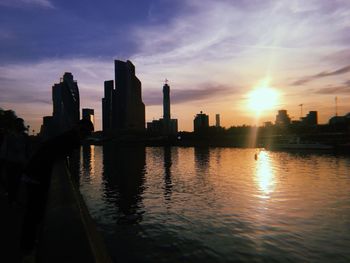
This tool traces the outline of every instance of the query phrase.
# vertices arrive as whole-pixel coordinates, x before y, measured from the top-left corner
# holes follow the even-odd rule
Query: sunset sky
[[[38,132],[43,115],[52,115],[51,88],[65,72],[72,72],[79,86],[82,107],[95,108],[97,130],[101,129],[101,99],[103,95],[103,81],[114,78],[114,59],[131,60],[136,68],[136,74],[142,83],[143,100],[146,106],[146,121],[162,117],[162,86],[166,77],[171,88],[172,117],[179,119],[179,130],[193,131],[193,116],[201,110],[210,115],[210,123],[214,124],[216,112],[220,114],[222,126],[262,123],[275,120],[277,109],[286,109],[293,120],[301,117],[299,104],[303,104],[304,115],[311,110],[318,110],[320,123],[326,123],[335,113],[335,97],[338,96],[338,114],[342,115],[350,111],[350,0],[141,0],[86,0],[82,1],[54,0],[0,0],[0,107],[13,110]],[[261,113],[258,120],[250,106],[250,93],[263,84],[279,93],[276,103]]]

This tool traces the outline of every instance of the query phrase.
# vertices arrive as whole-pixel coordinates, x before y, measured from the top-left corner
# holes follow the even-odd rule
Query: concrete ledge
[[[43,225],[38,253],[38,261],[41,262],[59,263],[63,262],[106,263],[112,262],[108,254],[101,236],[98,232],[94,223],[90,216],[83,200],[79,192],[72,183],[70,175],[64,161],[57,161],[54,167],[51,182],[45,219]]]

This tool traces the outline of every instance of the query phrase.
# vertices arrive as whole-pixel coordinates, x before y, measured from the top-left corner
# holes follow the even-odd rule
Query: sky
[[[0,108],[13,110],[38,132],[44,115],[52,115],[51,87],[60,80],[64,72],[71,72],[78,83],[82,108],[95,108],[96,130],[101,129],[101,99],[103,95],[103,81],[114,78],[114,59],[131,60],[136,68],[136,74],[142,83],[142,94],[146,109],[146,121],[162,117],[162,88],[165,78],[169,80],[171,91],[171,112],[173,118],[178,118],[180,130],[193,131],[193,117],[201,111],[209,115],[210,125],[215,123],[215,114],[220,114],[222,126],[252,125],[275,120],[277,109],[286,109],[294,121],[301,117],[301,103],[304,116],[310,110],[318,110],[319,123],[327,123],[330,117],[335,116],[335,96],[338,102],[338,114],[343,115],[350,111],[350,0],[186,0],[86,0],[82,1],[54,0],[0,0]],[[267,80],[268,86],[279,92],[278,102],[262,112],[259,117],[249,107],[249,93]]]

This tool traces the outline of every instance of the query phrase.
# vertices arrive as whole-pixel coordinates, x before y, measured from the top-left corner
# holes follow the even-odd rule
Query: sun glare
[[[263,83],[263,84],[258,86],[252,91],[248,94],[248,107],[252,110],[259,114],[264,111],[266,110],[273,109],[276,105],[278,102],[279,97],[279,93],[274,89]]]
[[[256,178],[257,184],[260,190],[263,194],[262,198],[268,198],[268,195],[274,191],[275,185],[275,180],[273,168],[273,164],[271,163],[271,159],[268,153],[264,151],[261,151],[258,156],[257,159],[256,174]]]

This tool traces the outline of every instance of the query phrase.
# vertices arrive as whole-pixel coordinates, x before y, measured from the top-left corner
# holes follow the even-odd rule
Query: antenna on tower
[[[338,99],[336,95],[335,100],[335,116],[338,116]]]
[[[164,81],[166,85],[167,84],[168,84],[169,81],[166,77]]]
[[[300,110],[300,118],[302,118],[303,114],[303,109],[302,111],[303,104],[299,104]]]

